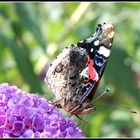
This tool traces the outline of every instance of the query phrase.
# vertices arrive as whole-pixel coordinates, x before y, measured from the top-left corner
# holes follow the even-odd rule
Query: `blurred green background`
[[[0,83],[7,82],[13,85],[16,85],[23,90],[27,92],[36,92],[48,99],[52,99],[53,96],[49,90],[48,90],[43,81],[45,74],[51,61],[68,45],[77,43],[79,41],[88,38],[95,30],[98,23],[107,22],[113,22],[115,26],[115,36],[111,54],[107,66],[96,94],[97,97],[109,87],[112,90],[107,94],[106,94],[98,100],[94,102],[97,108],[96,112],[82,116],[83,119],[88,120],[87,126],[79,121],[80,127],[84,129],[84,132],[87,137],[140,137],[140,3],[126,3],[117,3],[113,2],[99,3],[82,2],[52,3],[39,3],[0,3]],[[130,113],[129,110],[133,110],[139,112],[136,114]]]

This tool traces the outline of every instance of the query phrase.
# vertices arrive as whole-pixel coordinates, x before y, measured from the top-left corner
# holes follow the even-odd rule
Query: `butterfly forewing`
[[[88,81],[83,88],[82,91],[84,91],[84,92],[80,99],[80,102],[82,102],[87,98],[91,100],[95,94],[96,88],[97,88],[103,73],[107,63],[108,58],[109,58],[112,45],[113,41],[114,33],[114,27],[112,23],[105,23],[103,24],[99,24],[97,28],[95,33],[89,38],[83,41],[82,41],[77,44],[79,48],[80,47],[85,48],[87,52],[88,68],[88,73],[89,77]]]

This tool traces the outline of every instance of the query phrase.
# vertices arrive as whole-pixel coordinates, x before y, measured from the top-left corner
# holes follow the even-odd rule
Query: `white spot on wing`
[[[97,41],[94,41],[94,45],[97,46],[99,45],[99,40],[95,40]]]
[[[106,48],[103,46],[101,46],[98,51],[98,53],[104,55],[102,56],[108,57],[110,54],[110,50]]]
[[[93,52],[94,50],[92,47],[90,51]]]
[[[83,43],[85,41],[81,40],[83,41],[79,41],[79,43]]]
[[[85,89],[88,90],[90,88],[88,87]]]
[[[98,74],[96,73],[95,81],[96,79],[96,82],[99,78]]]

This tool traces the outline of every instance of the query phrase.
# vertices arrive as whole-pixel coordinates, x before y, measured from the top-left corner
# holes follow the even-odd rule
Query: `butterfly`
[[[56,60],[52,63],[53,67],[51,66],[49,73],[47,74],[45,79],[46,83],[49,83],[49,85],[53,91],[57,100],[57,106],[58,106],[65,109],[69,114],[78,116],[79,115],[83,114],[87,114],[96,110],[96,108],[93,104],[92,101],[94,97],[97,88],[101,80],[101,78],[104,72],[111,50],[115,31],[114,29],[114,25],[111,23],[105,23],[101,24],[98,24],[98,25],[94,34],[92,35],[87,39],[81,41],[74,45],[72,45],[63,51]],[[79,73],[83,70],[87,73],[85,77],[87,79],[81,82],[80,75]],[[85,60],[87,63],[87,68],[85,68]],[[64,86],[66,90],[65,90],[64,94],[63,92]],[[53,78],[53,80],[52,81],[49,79]],[[61,86],[61,88],[57,87]]]

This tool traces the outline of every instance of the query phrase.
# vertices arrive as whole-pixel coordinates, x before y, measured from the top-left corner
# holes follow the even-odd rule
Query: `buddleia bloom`
[[[38,95],[26,93],[24,92],[20,89],[15,86],[11,86],[7,83],[4,83],[0,84],[0,138],[79,138],[83,138],[85,137],[82,133],[81,129],[77,127],[77,125],[75,121],[69,118],[62,115],[56,107],[55,107],[45,99],[38,96]]]

